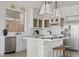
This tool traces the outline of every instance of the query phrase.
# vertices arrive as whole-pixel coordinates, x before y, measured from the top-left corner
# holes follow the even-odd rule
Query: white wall
[[[7,2],[0,2],[0,22],[1,28],[4,28],[5,24],[4,26],[5,15],[6,11],[4,10],[8,7],[9,3]]]
[[[5,18],[5,9],[8,7],[9,3],[7,2],[0,2],[0,54],[2,54],[6,51],[5,50],[4,46],[5,48],[5,42],[4,44],[5,40],[3,36],[2,38],[3,33],[4,32],[2,32],[5,26],[4,23],[5,25],[5,20],[4,22]]]
[[[0,25],[0,54],[3,54],[5,51],[5,47],[4,49],[5,46],[5,42],[4,44],[5,40],[5,38],[4,40],[2,29]]]
[[[0,54],[2,54],[2,56],[5,52],[5,41],[4,37],[0,36]]]
[[[31,30],[33,27],[33,8],[27,8],[26,13],[26,30],[25,30],[29,36],[31,34]]]

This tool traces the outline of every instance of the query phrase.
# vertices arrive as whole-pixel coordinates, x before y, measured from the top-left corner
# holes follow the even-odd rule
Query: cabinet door
[[[18,36],[16,40],[16,52],[25,51],[26,49],[26,44],[25,46],[26,42],[26,41],[21,38],[23,37]]]
[[[61,18],[60,21],[60,27],[64,27],[64,18]]]
[[[33,27],[37,27],[37,19],[33,19]]]
[[[39,20],[39,27],[42,27],[42,20]]]
[[[44,27],[49,27],[49,20],[44,20]]]

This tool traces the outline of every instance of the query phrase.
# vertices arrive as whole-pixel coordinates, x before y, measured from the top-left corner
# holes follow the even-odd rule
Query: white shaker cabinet
[[[17,36],[16,39],[16,52],[25,51],[26,49],[26,40],[22,40],[24,39],[20,36]]]

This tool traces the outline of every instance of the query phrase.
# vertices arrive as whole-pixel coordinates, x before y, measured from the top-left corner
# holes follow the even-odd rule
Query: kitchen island
[[[52,57],[53,52],[52,54],[53,51],[52,48],[57,47],[63,44],[63,39],[65,38],[61,38],[47,39],[38,38],[30,37],[24,37],[24,40],[27,40],[27,57]]]

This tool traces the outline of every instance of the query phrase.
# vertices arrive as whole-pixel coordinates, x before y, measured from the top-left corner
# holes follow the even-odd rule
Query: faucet
[[[21,35],[21,32],[16,32],[16,35]]]
[[[51,36],[52,34],[51,30],[47,31],[50,33]]]
[[[17,32],[14,34],[19,35],[19,33]]]

